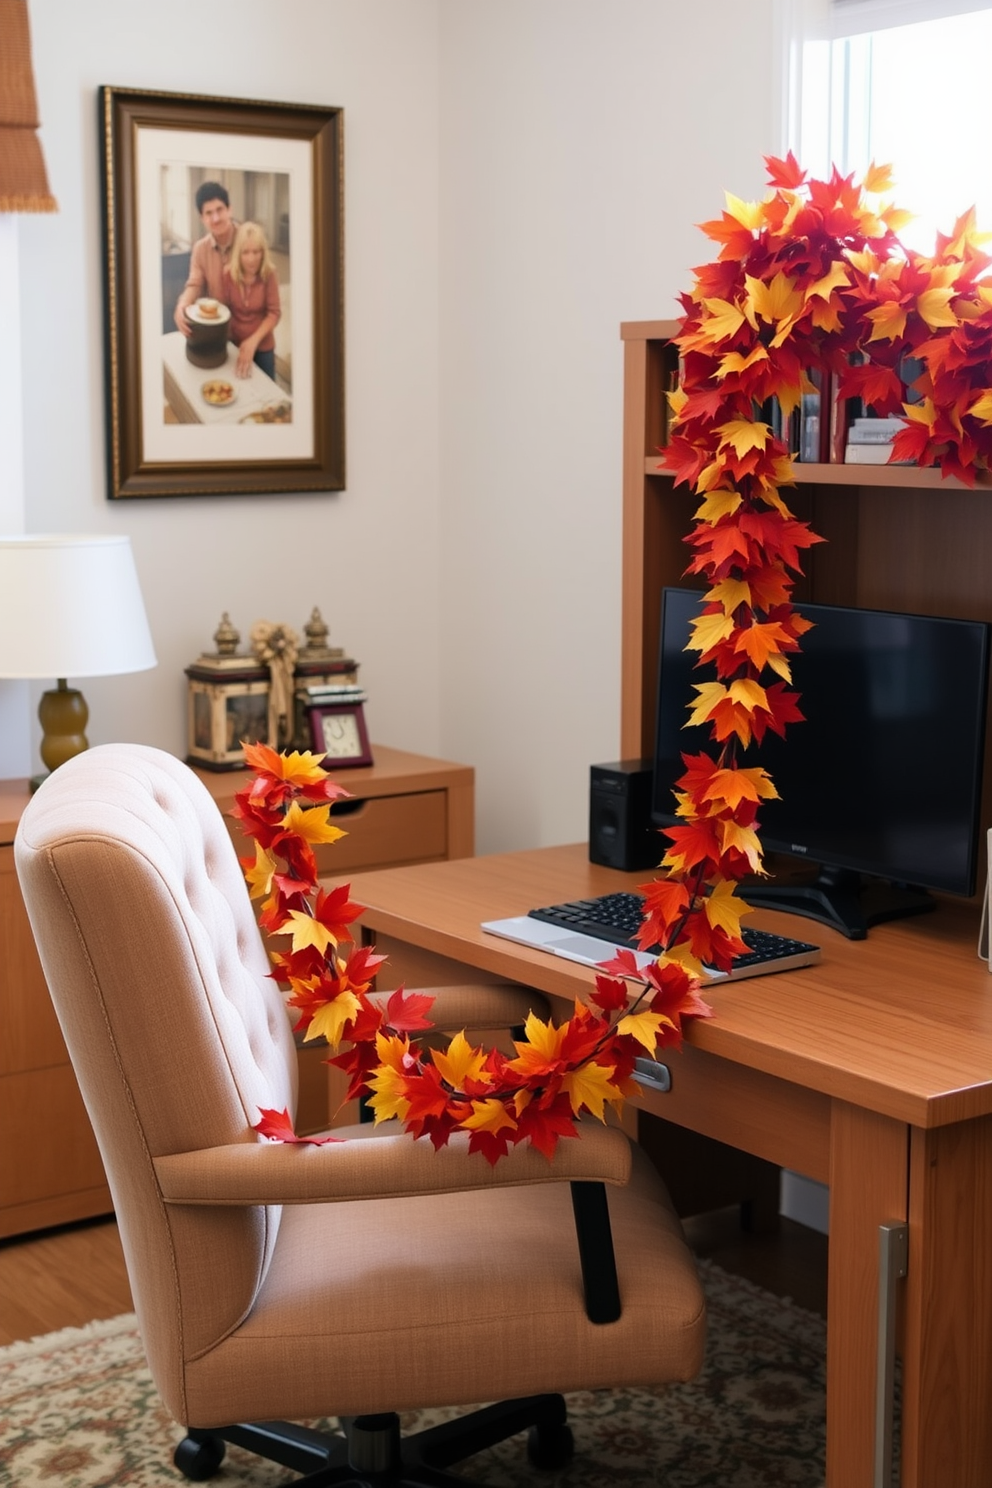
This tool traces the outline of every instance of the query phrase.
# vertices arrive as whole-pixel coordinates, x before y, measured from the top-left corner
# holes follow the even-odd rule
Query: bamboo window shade
[[[36,133],[39,123],[32,65],[27,0],[0,0],[0,213],[48,212],[57,210],[57,204],[49,189],[42,149]]]

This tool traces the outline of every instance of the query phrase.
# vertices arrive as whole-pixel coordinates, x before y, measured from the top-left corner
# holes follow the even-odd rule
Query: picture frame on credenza
[[[340,108],[152,92],[106,86],[99,90],[102,157],[109,498],[336,491],[345,485],[343,285],[343,114]],[[231,274],[231,227],[246,229],[235,245],[262,247],[261,269]],[[210,235],[209,203],[197,189],[221,187],[223,250]],[[207,260],[222,289],[192,287]],[[239,363],[238,345],[250,342]]]

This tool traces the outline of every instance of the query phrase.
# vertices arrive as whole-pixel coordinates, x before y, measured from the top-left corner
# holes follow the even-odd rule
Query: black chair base
[[[344,1435],[325,1434],[284,1422],[265,1422],[210,1429],[191,1429],[173,1454],[176,1467],[191,1481],[206,1481],[220,1469],[227,1443],[235,1444],[303,1474],[298,1483],[316,1488],[468,1488],[469,1481],[446,1468],[522,1431],[528,1431],[527,1456],[535,1467],[553,1469],[565,1466],[572,1456],[573,1444],[562,1395],[546,1394],[496,1404],[407,1437],[400,1437],[399,1418],[394,1412],[341,1419]]]

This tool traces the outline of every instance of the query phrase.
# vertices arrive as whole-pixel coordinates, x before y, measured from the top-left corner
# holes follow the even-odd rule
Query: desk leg
[[[989,1241],[992,1234],[992,1117],[929,1130],[912,1130],[910,1174],[910,1250],[906,1287],[903,1404],[902,1488],[987,1488],[992,1470],[992,1288]]]
[[[827,1350],[827,1488],[873,1488],[878,1319],[879,1225],[907,1218],[908,1135],[906,1125],[836,1100],[831,1111],[830,1166],[830,1218]]]

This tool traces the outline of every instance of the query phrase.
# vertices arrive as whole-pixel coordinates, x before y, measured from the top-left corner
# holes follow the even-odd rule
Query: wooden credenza
[[[26,780],[0,781],[0,1238],[109,1212],[112,1206],[100,1159],[41,970],[14,868],[13,838],[29,796]],[[334,810],[347,835],[332,846],[321,849],[321,871],[333,880],[361,870],[472,856],[474,849],[474,771],[469,767],[375,745],[373,767],[344,770],[336,777],[353,795]],[[328,1088],[324,1047],[312,1046],[300,1050],[299,1130],[315,1130],[327,1124]],[[196,770],[224,814],[230,810],[235,793],[248,779],[245,771],[214,773]],[[232,822],[232,835],[242,854],[251,846]]]

